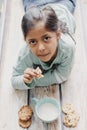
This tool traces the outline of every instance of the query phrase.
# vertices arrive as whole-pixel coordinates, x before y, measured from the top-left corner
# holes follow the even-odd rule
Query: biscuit
[[[30,119],[26,121],[20,120],[19,118],[19,125],[23,128],[28,128],[31,124],[31,119]]]
[[[76,112],[75,111],[74,106],[72,104],[68,103],[69,104],[65,104],[62,108],[63,113],[67,114],[72,113]]]
[[[20,120],[25,121],[29,120],[31,117],[33,112],[31,107],[27,105],[23,106],[22,106],[18,113],[18,116]]]
[[[64,121],[63,122],[66,127],[76,127],[78,122],[80,118],[79,114],[75,113],[70,113],[64,116]]]
[[[38,66],[36,69],[37,73],[37,78],[39,79],[45,76],[43,75],[41,70]]]

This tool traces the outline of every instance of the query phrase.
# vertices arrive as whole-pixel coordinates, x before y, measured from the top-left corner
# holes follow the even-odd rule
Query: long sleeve
[[[33,79],[32,83],[28,84],[25,84],[23,80],[23,78],[24,70],[29,67],[31,68],[32,66],[32,60],[29,56],[29,49],[26,48],[28,47],[24,47],[24,48],[20,50],[18,58],[16,64],[14,65],[12,74],[11,81],[13,88],[18,89],[29,89],[35,86],[35,82]]]
[[[61,47],[60,46],[60,50],[62,48],[63,53],[61,55],[61,59],[60,57],[61,61],[59,65],[58,65],[54,72],[54,74],[58,83],[61,83],[67,80],[70,74],[74,63],[75,53],[75,44],[76,43],[72,42],[71,43],[68,41],[70,44],[68,44],[67,49],[65,49]],[[66,47],[66,44],[65,45]]]

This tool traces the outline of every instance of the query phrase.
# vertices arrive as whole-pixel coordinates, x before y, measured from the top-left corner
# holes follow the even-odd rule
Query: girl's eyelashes
[[[32,45],[36,44],[36,40],[30,40],[28,43]]]
[[[28,41],[29,45],[35,45],[39,42],[35,39],[31,39]],[[49,36],[45,36],[41,39],[45,42],[50,42],[48,41],[52,38]]]
[[[44,39],[45,42],[49,41],[51,37],[49,36],[45,36]]]

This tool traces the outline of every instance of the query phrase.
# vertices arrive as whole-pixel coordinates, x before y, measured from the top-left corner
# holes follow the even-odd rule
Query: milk
[[[58,115],[58,110],[55,105],[54,105],[50,103],[45,103],[41,105],[38,111],[39,115],[42,120],[49,120],[47,121],[51,120],[54,120]]]

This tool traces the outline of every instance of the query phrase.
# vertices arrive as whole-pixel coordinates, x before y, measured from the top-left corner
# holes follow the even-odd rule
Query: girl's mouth
[[[50,54],[48,53],[46,54],[38,54],[38,57],[44,57]]]

